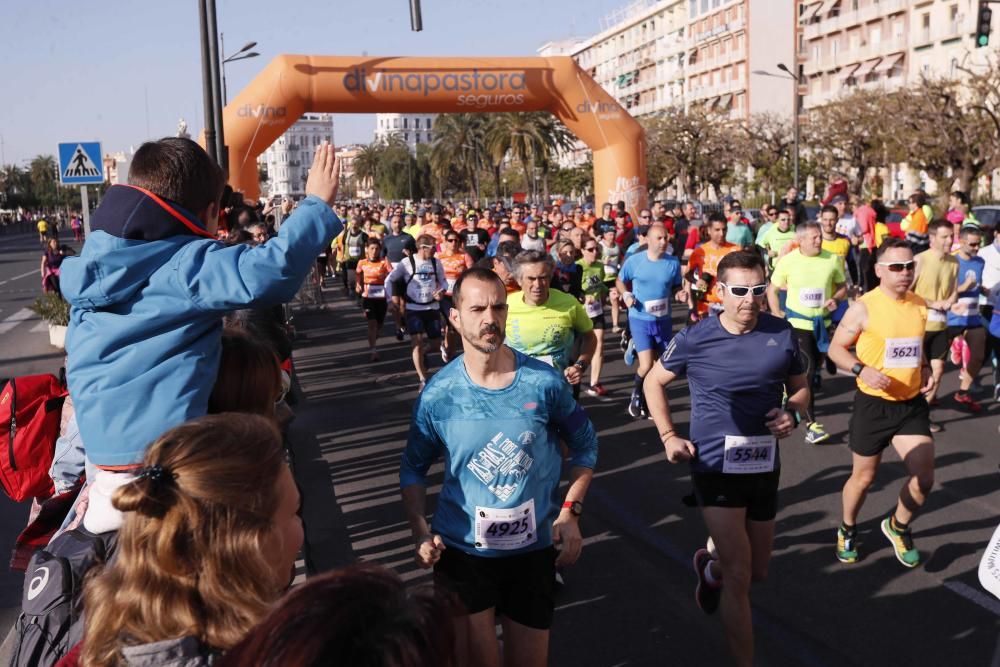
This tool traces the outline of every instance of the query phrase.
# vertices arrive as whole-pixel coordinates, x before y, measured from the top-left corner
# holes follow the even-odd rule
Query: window
[[[869,44],[873,46],[878,45],[881,41],[881,27],[879,26],[869,28]]]
[[[408,128],[408,118],[404,117],[403,120],[403,128],[406,129]]]
[[[399,129],[399,119],[398,117],[393,119],[393,129]]]
[[[422,133],[419,132],[415,133],[415,143],[419,144],[420,142],[421,144],[421,134]]]
[[[404,143],[409,141],[409,133],[404,133],[403,136]]]
[[[954,78],[957,76],[959,63],[957,58],[952,58],[950,62],[949,71],[949,78]]]

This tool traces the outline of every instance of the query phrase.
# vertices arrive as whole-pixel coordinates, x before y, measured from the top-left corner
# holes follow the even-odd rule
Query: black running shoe
[[[698,580],[695,593],[696,604],[706,614],[713,614],[718,608],[721,595],[721,585],[712,586],[707,580],[704,573],[706,567],[712,559],[710,553],[704,547],[695,552],[693,559],[693,568],[696,573]]]

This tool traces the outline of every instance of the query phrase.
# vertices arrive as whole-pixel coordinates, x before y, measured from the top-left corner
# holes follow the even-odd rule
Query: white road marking
[[[960,581],[945,581],[944,586],[948,589],[1000,617],[1000,600],[986,594]]]
[[[32,275],[38,275],[39,273],[38,268],[33,270],[25,273],[5,280],[0,281],[0,286],[20,279]]]
[[[48,332],[49,326],[47,322],[43,321],[30,329],[30,333],[41,333]]]
[[[0,322],[0,334],[3,334],[9,331],[23,322],[37,317],[37,315],[27,308],[22,308],[22,309],[10,316]]]

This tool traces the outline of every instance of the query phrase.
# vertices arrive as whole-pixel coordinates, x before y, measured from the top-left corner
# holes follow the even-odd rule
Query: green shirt
[[[843,262],[838,256],[822,249],[818,256],[807,257],[801,254],[800,250],[796,249],[778,260],[771,278],[771,284],[787,290],[786,309],[808,317],[815,317],[822,315],[828,319],[831,315],[823,305],[832,297],[837,285],[845,283]],[[813,330],[813,321],[798,318],[788,318],[790,324],[797,329]]]
[[[506,330],[507,344],[512,348],[537,359],[544,361],[560,371],[568,367],[576,334],[593,331],[593,325],[583,306],[576,298],[557,289],[551,289],[546,303],[538,306],[529,306],[524,301],[524,293],[520,291],[510,294],[508,298],[508,313]]]
[[[780,257],[780,253],[787,245],[795,240],[796,234],[794,228],[790,226],[788,230],[783,232],[779,229],[778,225],[774,224],[757,244],[765,249],[776,253],[775,257],[769,257],[769,264],[773,269],[776,262]]]

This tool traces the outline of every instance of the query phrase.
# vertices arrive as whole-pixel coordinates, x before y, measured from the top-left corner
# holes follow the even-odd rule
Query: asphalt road
[[[775,549],[768,581],[754,586],[752,598],[759,665],[868,665],[893,663],[987,665],[994,659],[1000,627],[1000,603],[980,588],[975,574],[979,558],[1000,516],[997,432],[999,405],[991,403],[975,418],[946,406],[934,414],[946,427],[937,440],[937,480],[925,510],[914,524],[914,540],[926,557],[919,569],[907,570],[896,561],[877,524],[893,506],[904,472],[894,453],[889,453],[859,519],[861,562],[843,566],[834,556],[835,531],[840,519],[840,491],[851,466],[845,439],[853,378],[825,376],[818,409],[820,419],[835,436],[828,445],[806,446],[800,433],[783,442],[783,467]],[[615,351],[604,378],[612,394],[603,400],[584,396],[583,404],[600,432],[600,459],[582,525],[586,540],[580,563],[566,571],[566,587],[560,592],[552,639],[552,665],[714,665],[728,662],[719,619],[702,615],[692,600],[695,581],[689,558],[707,537],[698,513],[680,501],[691,490],[686,468],[667,464],[651,423],[633,421],[624,413],[631,376]],[[385,337],[381,362],[368,363],[361,316],[336,290],[327,290],[328,310],[300,317],[296,365],[306,401],[298,407],[298,472],[306,487],[306,521],[314,564],[322,570],[358,559],[383,563],[409,579],[425,581],[428,575],[416,567],[398,493],[398,460],[405,441],[416,385],[407,345]],[[688,395],[683,385],[671,389],[670,398],[682,425],[687,418]],[[943,385],[946,393],[956,389],[956,371],[950,370]]]
[[[989,665],[994,658],[1000,627],[1000,603],[980,588],[976,576],[977,561],[1000,516],[996,403],[975,418],[946,404],[934,414],[946,427],[937,440],[937,480],[926,509],[914,524],[914,539],[926,558],[918,569],[907,570],[897,563],[877,524],[892,506],[904,472],[895,455],[889,453],[859,521],[862,561],[849,567],[835,560],[832,547],[840,515],[840,490],[849,470],[850,456],[844,444],[852,387],[851,378],[825,376],[817,412],[834,437],[830,444],[809,447],[798,434],[783,442],[780,508],[769,581],[755,585],[752,595],[759,665],[869,665],[903,661],[912,665]],[[624,413],[631,376],[609,335],[604,383],[613,393],[604,399],[582,398],[600,436],[600,459],[582,523],[586,542],[581,562],[566,571],[553,629],[551,665],[726,665],[727,655],[718,618],[702,616],[693,602],[694,579],[689,557],[706,539],[699,515],[679,500],[691,490],[686,468],[667,464],[651,423],[634,421]],[[384,337],[381,362],[368,363],[362,315],[335,290],[327,289],[325,310],[298,313],[295,361],[302,397],[292,429],[297,477],[302,487],[311,570],[325,570],[359,560],[382,562],[413,582],[428,581],[427,573],[414,566],[410,538],[398,494],[398,463],[417,390],[407,344]],[[38,293],[38,245],[32,237],[0,237],[0,376],[55,371],[62,360],[32,319],[12,320]],[[19,602],[22,576],[4,571],[0,576],[0,629],[8,626]],[[27,508],[0,498],[0,544],[10,545],[24,524]],[[686,423],[688,399],[681,384],[669,394],[680,424]],[[946,374],[944,391],[955,389],[956,372]]]

